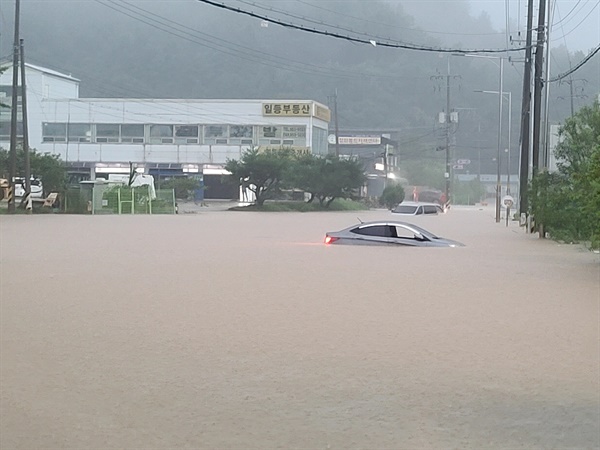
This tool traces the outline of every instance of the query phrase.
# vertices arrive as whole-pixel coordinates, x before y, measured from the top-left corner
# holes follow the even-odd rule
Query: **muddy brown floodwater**
[[[495,224],[493,209],[456,207],[447,214],[413,221],[442,236],[465,242],[465,248],[393,248],[323,245],[324,232],[343,228],[357,221],[391,217],[386,210],[345,213],[276,213],[228,212],[203,208],[199,213],[170,216],[73,216],[61,215],[0,217],[1,259],[1,352],[0,445],[1,449],[72,448],[350,449],[480,448],[596,448],[600,446],[600,266],[598,254],[525,234],[517,225]]]

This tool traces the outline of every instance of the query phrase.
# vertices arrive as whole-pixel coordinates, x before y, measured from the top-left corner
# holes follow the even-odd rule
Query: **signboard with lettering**
[[[272,126],[262,126],[259,130],[259,137],[264,138],[281,138],[281,131],[280,127]]]
[[[304,126],[282,126],[283,130],[282,135],[283,139],[304,138],[306,137],[306,127]]]
[[[263,103],[262,106],[263,112],[263,116],[288,116],[307,117],[311,116],[311,103]]]
[[[508,209],[509,209],[513,206],[514,202],[514,198],[513,197],[509,195],[505,195],[502,200],[502,204]]]
[[[325,107],[318,104],[315,104],[315,109],[314,116],[326,122],[330,122],[331,118],[331,113],[329,109]]]
[[[339,144],[344,145],[381,145],[381,136],[339,136],[338,140]]]
[[[331,112],[326,106],[311,102],[287,103],[262,103],[262,112],[263,116],[295,117],[308,117],[312,116],[329,123],[331,119]]]
[[[291,150],[296,153],[299,154],[310,154],[310,148],[303,146],[281,146],[277,147],[273,146],[258,146],[257,148],[259,152],[263,152],[267,150],[271,151],[280,149]]]

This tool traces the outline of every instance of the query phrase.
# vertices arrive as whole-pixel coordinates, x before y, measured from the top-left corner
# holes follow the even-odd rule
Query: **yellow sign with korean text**
[[[263,103],[262,106],[263,112],[263,116],[302,117],[307,117],[311,116],[311,103]]]

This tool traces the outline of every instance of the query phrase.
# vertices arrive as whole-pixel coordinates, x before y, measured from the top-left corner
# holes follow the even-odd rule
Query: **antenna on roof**
[[[364,223],[358,216],[357,218],[361,224]]]

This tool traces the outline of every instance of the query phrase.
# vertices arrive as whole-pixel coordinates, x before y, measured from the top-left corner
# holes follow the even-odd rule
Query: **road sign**
[[[505,196],[504,196],[502,200],[502,204],[507,208],[511,208],[513,206],[514,202],[513,196],[507,195]]]
[[[468,165],[472,162],[468,159],[459,159],[458,161],[457,159],[457,164],[462,165]]]

